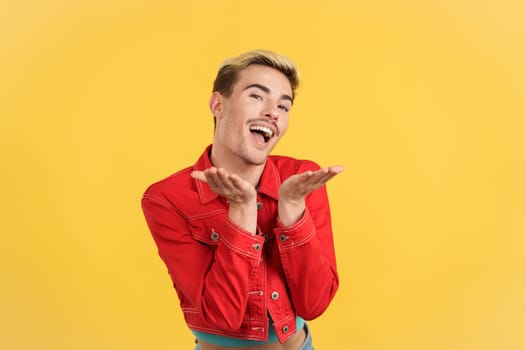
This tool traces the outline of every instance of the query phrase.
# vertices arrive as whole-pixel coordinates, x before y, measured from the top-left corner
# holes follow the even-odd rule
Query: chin
[[[252,145],[250,146],[246,145],[246,146],[242,148],[239,154],[242,159],[243,159],[246,164],[258,166],[264,165],[270,153],[275,145],[267,145],[271,147],[267,147],[262,149],[256,147]]]
[[[246,161],[245,162],[251,165],[255,165],[257,166],[264,165],[268,156],[268,152],[255,151],[251,151],[254,153],[250,154],[244,154],[246,155],[242,158]]]
[[[263,157],[250,157],[249,159],[245,159],[247,162],[248,163],[252,165],[260,166],[265,164],[267,157],[267,155]]]

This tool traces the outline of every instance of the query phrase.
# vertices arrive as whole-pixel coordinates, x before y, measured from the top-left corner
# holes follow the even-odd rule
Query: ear
[[[218,118],[218,119],[222,118],[223,106],[223,97],[219,92],[215,91],[211,96],[209,102],[209,106],[210,110],[214,117]]]

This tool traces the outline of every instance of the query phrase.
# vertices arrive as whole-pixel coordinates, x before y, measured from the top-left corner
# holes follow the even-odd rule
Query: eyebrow
[[[263,85],[257,83],[253,83],[244,88],[244,90],[255,87],[263,91],[268,94],[272,93],[271,92],[271,89]],[[293,98],[290,96],[286,94],[281,95],[281,99],[289,100],[293,105]]]

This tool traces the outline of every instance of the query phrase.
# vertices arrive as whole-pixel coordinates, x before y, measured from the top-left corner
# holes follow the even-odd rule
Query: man
[[[217,75],[209,105],[215,121],[213,142],[195,164],[149,187],[141,201],[145,217],[177,292],[186,323],[196,337],[197,349],[207,350],[236,349],[306,350],[314,347],[305,321],[318,317],[328,306],[339,287],[328,202],[324,184],[344,169],[341,165],[320,169],[314,162],[268,155],[287,130],[289,114],[293,104],[298,83],[296,66],[285,57],[269,51],[257,50],[240,55],[224,62]]]

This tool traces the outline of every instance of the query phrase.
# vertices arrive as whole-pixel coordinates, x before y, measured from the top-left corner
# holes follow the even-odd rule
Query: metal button
[[[260,247],[260,244],[256,243],[258,244],[254,244],[253,247],[255,251],[259,251]]]
[[[257,211],[258,210],[262,209],[263,205],[262,202],[258,202],[256,203],[257,207]]]
[[[273,291],[275,292],[272,292],[271,297],[273,300],[277,300],[279,297],[279,293],[277,291]]]
[[[287,333],[289,329],[288,325],[284,325],[282,329],[283,334],[284,333]]]
[[[285,242],[288,238],[289,237],[283,234],[280,235],[280,240],[283,242]]]
[[[219,238],[219,234],[213,230],[212,229],[211,238],[212,240],[217,241]]]

